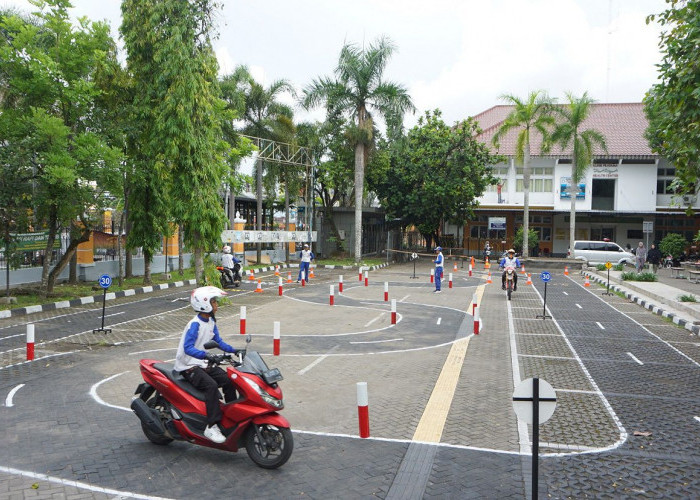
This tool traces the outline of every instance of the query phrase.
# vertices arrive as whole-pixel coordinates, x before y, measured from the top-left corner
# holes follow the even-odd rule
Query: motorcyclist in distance
[[[499,264],[499,268],[503,269],[502,278],[502,289],[505,290],[505,286],[506,274],[505,268],[509,266],[513,266],[516,271],[514,274],[513,292],[517,290],[517,270],[521,265],[520,261],[515,257],[515,250],[511,248],[507,251],[507,255],[501,259]]]
[[[228,278],[230,283],[234,283],[234,268],[236,263],[240,264],[241,261],[231,254],[231,246],[225,245],[222,249],[223,254],[221,260],[226,274]]]

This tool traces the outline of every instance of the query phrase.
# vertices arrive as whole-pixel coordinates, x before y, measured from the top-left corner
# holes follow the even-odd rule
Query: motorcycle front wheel
[[[293,438],[291,430],[287,428],[280,428],[269,424],[257,425],[254,424],[250,426],[245,439],[245,445],[248,455],[255,464],[266,469],[274,469],[283,465],[290,458],[293,448]]]
[[[511,300],[512,291],[512,287],[510,284],[507,288],[507,296],[508,300]]]

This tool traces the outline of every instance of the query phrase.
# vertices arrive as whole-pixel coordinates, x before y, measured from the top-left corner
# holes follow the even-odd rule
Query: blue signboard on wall
[[[561,177],[560,188],[560,199],[570,199],[571,197],[570,189],[571,179],[570,177]],[[578,183],[577,186],[576,199],[585,199],[586,183]]]

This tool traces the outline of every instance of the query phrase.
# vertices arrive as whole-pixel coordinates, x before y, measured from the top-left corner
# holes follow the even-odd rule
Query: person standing
[[[636,258],[635,260],[636,266],[636,270],[639,274],[643,270],[647,255],[647,250],[642,241],[640,241],[637,248],[635,254]]]
[[[662,258],[662,254],[656,247],[654,244],[652,244],[647,254],[647,261],[651,264],[652,272],[655,273],[658,271],[658,267],[661,262]]]
[[[303,248],[300,252],[300,268],[297,283],[301,282],[302,276],[302,272],[306,282],[309,282],[309,275],[310,265],[311,261],[315,259],[313,252],[311,252],[308,244],[304,244]]]
[[[444,257],[442,253],[442,249],[439,245],[435,248],[435,252],[437,252],[437,256],[434,261],[435,265],[435,289],[434,293],[441,293],[441,282],[443,274],[444,262]]]
[[[490,243],[491,242],[487,241],[484,248],[484,263],[488,257],[490,260],[491,248]]]

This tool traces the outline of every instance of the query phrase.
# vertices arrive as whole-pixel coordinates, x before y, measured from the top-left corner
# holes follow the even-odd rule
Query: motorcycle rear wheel
[[[146,402],[147,406],[158,411],[161,416],[161,421],[165,426],[165,420],[168,419],[164,416],[168,410],[167,405],[168,404],[160,395],[156,394]],[[147,439],[153,443],[159,445],[169,445],[173,440],[172,438],[162,435],[153,433],[142,421],[141,425],[143,432]]]
[[[265,424],[258,426],[254,424],[249,427],[245,440],[245,445],[248,455],[255,464],[266,469],[274,469],[283,465],[291,456],[293,449],[293,437],[290,429],[277,427],[269,424]],[[258,428],[263,439],[261,442],[256,427]]]

